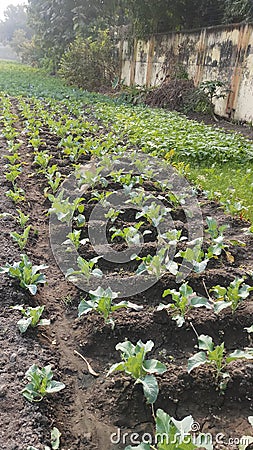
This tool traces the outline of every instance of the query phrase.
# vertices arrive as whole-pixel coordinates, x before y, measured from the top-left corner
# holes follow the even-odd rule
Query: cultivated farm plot
[[[248,444],[237,444],[241,436],[252,436],[252,427],[248,419],[252,414],[253,349],[251,340],[252,326],[252,234],[249,230],[250,224],[241,218],[225,215],[218,203],[207,199],[200,190],[192,188],[176,170],[167,163],[157,172],[159,158],[140,151],[139,143],[110,130],[110,117],[105,125],[105,105],[97,108],[74,101],[10,96],[3,93],[1,97],[1,229],[2,241],[1,264],[1,307],[0,312],[2,353],[0,373],[1,431],[0,441],[4,449],[68,449],[107,450],[133,448],[141,450],[183,448],[246,449]],[[47,390],[28,386],[27,372],[35,363],[39,369],[51,365],[53,380],[64,385],[48,381]],[[177,432],[191,433],[188,442],[167,443],[163,441],[136,445],[136,440],[155,435],[155,415],[158,426],[172,439]],[[200,433],[207,434],[210,440],[201,442],[196,440]],[[37,320],[31,320],[36,307]],[[133,442],[131,433],[138,433]]]

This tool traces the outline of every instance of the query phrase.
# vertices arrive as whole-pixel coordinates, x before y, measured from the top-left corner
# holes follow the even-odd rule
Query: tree
[[[75,0],[54,0],[53,2],[50,0],[29,0],[28,13],[29,23],[35,31],[35,44],[40,47],[43,53],[43,62],[46,62],[47,66],[51,60],[51,70],[54,72],[57,65],[64,51],[73,39],[74,39],[75,35],[73,27],[73,15],[72,10],[75,4]]]
[[[3,42],[9,42],[13,39],[14,33],[18,30],[22,30],[26,38],[31,38],[32,34],[32,30],[28,25],[28,20],[26,6],[22,5],[13,6],[15,5],[9,5],[6,9],[4,13],[5,18],[4,21],[0,21],[0,40]]]
[[[251,0],[226,0],[225,3],[224,22],[227,23],[238,23],[244,21],[252,21],[253,19],[253,1]]]
[[[52,71],[56,71],[62,56],[72,42],[79,36],[84,39],[91,37],[93,41],[98,39],[99,32],[109,29],[111,33],[126,24],[131,36],[141,37],[155,33],[197,28],[220,24],[233,21],[249,20],[252,16],[252,0],[127,0],[29,0],[28,13],[29,21],[35,31],[35,43],[43,54],[42,63],[46,66],[50,65]]]
[[[71,84],[90,90],[98,89],[101,87],[106,87],[111,86],[112,81],[118,74],[117,62],[115,63],[113,52],[113,43],[109,34],[108,31],[100,31],[96,39],[92,39],[92,37],[82,38],[79,36],[70,44],[69,48],[64,54],[61,60],[59,74],[61,76]]]

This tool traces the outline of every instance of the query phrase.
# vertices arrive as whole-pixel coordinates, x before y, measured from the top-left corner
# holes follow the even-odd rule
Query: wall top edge
[[[205,31],[210,32],[218,30],[229,30],[244,27],[247,25],[253,27],[253,22],[247,22],[243,21],[245,22],[226,24],[216,25],[208,27],[204,27],[191,29],[186,29],[170,31],[166,32],[156,33],[144,35],[141,37],[133,37],[135,36],[124,37],[118,40],[128,41],[129,39],[133,40],[134,39],[138,41],[144,41],[148,40],[153,37],[160,36],[165,36],[181,34],[190,34],[203,32]]]

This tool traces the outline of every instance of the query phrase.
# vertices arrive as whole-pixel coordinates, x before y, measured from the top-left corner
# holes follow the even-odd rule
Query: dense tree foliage
[[[108,30],[112,41],[121,32],[140,37],[154,33],[167,32],[175,30],[190,29],[226,23],[240,22],[253,19],[253,0],[104,0],[28,0],[28,8],[21,6],[9,6],[6,11],[4,21],[0,22],[0,36],[3,40],[12,41],[15,48],[21,55],[23,47],[27,56],[31,53],[30,60],[39,60],[40,65],[43,65],[55,72],[58,67],[62,56],[73,42],[78,42],[79,48],[88,48],[90,43],[85,47],[85,39],[91,39],[93,43],[98,37],[100,32]],[[30,26],[34,31],[34,38],[29,40],[31,33],[27,25],[27,13]],[[84,40],[81,46],[80,39]]]
[[[225,1],[224,20],[222,20],[226,23],[234,23],[244,21],[252,21],[253,19],[253,0],[227,0]]]
[[[0,21],[0,42],[10,42],[13,38],[15,34],[18,30],[22,30],[23,34],[28,38],[32,36],[32,32],[28,24],[27,12],[25,6],[21,5],[13,6],[15,5],[9,5],[6,9],[4,13],[5,19],[2,21]]]

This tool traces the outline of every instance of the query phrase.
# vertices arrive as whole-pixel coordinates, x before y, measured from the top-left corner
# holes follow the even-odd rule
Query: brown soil
[[[197,120],[198,122],[202,122],[208,125],[214,126],[214,127],[223,129],[228,132],[239,133],[251,140],[253,140],[253,128],[250,124],[242,122],[234,122],[222,117],[217,116],[214,118],[210,115],[198,113],[192,113],[194,112],[186,114],[189,119]]]
[[[109,450],[124,449],[124,445],[110,443],[110,435],[120,428],[122,433],[141,432],[153,430],[151,409],[146,403],[140,386],[133,383],[130,378],[119,373],[109,377],[105,376],[111,364],[120,360],[114,346],[126,338],[136,343],[138,339],[145,341],[152,339],[155,344],[152,356],[167,364],[168,370],[164,375],[158,377],[160,391],[156,405],[178,419],[191,414],[203,432],[225,434],[224,444],[215,443],[216,450],[238,448],[226,442],[230,437],[235,438],[252,432],[246,417],[252,414],[252,391],[253,363],[244,360],[231,363],[228,368],[231,377],[224,392],[219,391],[214,371],[205,365],[187,374],[187,359],[194,354],[197,341],[192,326],[200,333],[211,335],[216,344],[224,342],[228,352],[250,346],[249,337],[244,328],[251,326],[253,319],[252,295],[242,302],[233,315],[228,308],[218,315],[204,309],[192,310],[186,317],[186,321],[182,328],[178,328],[175,322],[165,311],[157,312],[156,307],[162,300],[161,296],[165,288],[177,288],[173,275],[165,274],[151,289],[134,296],[130,300],[145,307],[143,312],[114,313],[116,324],[114,331],[94,313],[77,319],[77,305],[84,294],[67,281],[56,264],[50,248],[47,212],[49,205],[43,194],[45,182],[42,176],[35,174],[32,151],[28,146],[24,135],[20,135],[23,142],[20,152],[25,163],[19,184],[26,191],[26,201],[22,205],[22,210],[29,214],[33,231],[38,230],[28,246],[27,255],[36,264],[46,264],[50,267],[45,271],[48,282],[35,297],[28,295],[11,279],[1,275],[0,339],[2,343],[2,354],[0,366],[0,415],[1,419],[0,448],[6,450],[26,450],[29,444],[41,450],[50,443],[50,429],[55,425],[62,433],[61,450]],[[253,237],[244,233],[248,223],[225,215],[218,204],[207,200],[199,193],[199,199],[204,219],[208,216],[214,217],[220,225],[224,223],[231,225],[225,235],[234,263],[224,255],[209,263],[206,271],[201,274],[191,274],[188,279],[190,286],[200,295],[206,295],[206,290],[217,284],[227,285],[237,276],[245,276],[246,282],[252,286],[252,258],[251,248]],[[34,363],[40,366],[52,364],[56,378],[66,384],[66,389],[61,392],[43,400],[41,404],[29,404],[20,393],[26,383],[24,377],[26,370]],[[36,305],[41,304],[46,305],[46,316],[52,320],[51,327],[29,331],[24,335],[19,334],[16,324],[21,314],[11,311],[10,306],[15,304]],[[2,243],[0,265],[19,260],[20,250],[12,242],[8,232],[16,230],[16,222],[11,217],[0,220]],[[11,187],[4,177],[6,143],[1,139],[1,174],[0,213],[7,212],[15,214],[15,208],[4,192]],[[68,160],[61,160],[56,141],[45,128],[42,135],[56,163],[68,174]],[[111,266],[102,260],[99,267],[107,272],[108,281],[122,278],[118,265]],[[183,215],[178,209],[174,213],[175,223],[187,233]],[[90,374],[85,363],[74,351],[83,355],[100,376],[96,377]],[[143,255],[154,250],[155,233],[144,246]],[[94,256],[88,244],[81,247],[80,254],[87,258]],[[125,214],[117,224],[127,226],[133,221],[131,214]],[[84,201],[85,211],[92,211],[88,195]],[[230,239],[245,242],[245,247],[231,245]],[[131,275],[135,267],[130,264],[124,270]],[[125,247],[119,240],[114,246],[119,250]],[[19,121],[16,127],[22,132],[23,124]],[[17,112],[17,103],[13,100],[13,109]],[[83,238],[87,234],[84,227]]]

